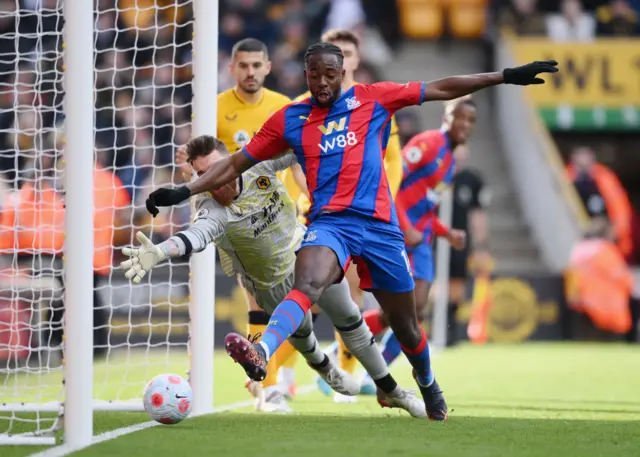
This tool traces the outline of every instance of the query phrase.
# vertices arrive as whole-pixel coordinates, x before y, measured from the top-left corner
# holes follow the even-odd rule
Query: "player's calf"
[[[353,396],[359,393],[360,387],[359,383],[353,376],[341,369],[325,354],[321,351],[314,333],[308,328],[301,328],[289,338],[290,343],[303,355],[311,368],[315,370],[318,374],[335,392],[349,396]]]

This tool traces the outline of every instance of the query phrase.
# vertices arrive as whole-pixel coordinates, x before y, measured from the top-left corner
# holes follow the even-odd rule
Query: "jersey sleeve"
[[[222,235],[226,224],[226,211],[210,197],[203,197],[197,199],[196,206],[197,212],[193,222],[186,230],[179,232],[171,238],[179,245],[181,255],[189,254],[202,251],[218,237]]]
[[[416,81],[401,84],[390,82],[380,82],[369,86],[369,90],[370,96],[379,102],[384,108],[393,113],[405,107],[410,106],[419,105],[424,102],[425,83],[421,81]]]
[[[405,171],[411,173],[425,166],[430,161],[434,154],[439,149],[433,137],[422,134],[418,134],[411,139],[405,146],[402,151],[403,164]]]
[[[243,153],[253,162],[257,162],[271,159],[290,148],[284,137],[285,123],[285,115],[288,104],[269,117],[256,134],[247,145],[242,148]]]
[[[264,164],[274,173],[285,170],[298,163],[296,157],[293,153],[289,152],[276,159],[269,160]]]

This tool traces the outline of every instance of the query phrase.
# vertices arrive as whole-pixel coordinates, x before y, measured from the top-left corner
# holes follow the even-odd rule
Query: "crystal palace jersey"
[[[243,152],[253,161],[267,160],[291,147],[306,176],[308,189],[312,198],[307,220],[312,221],[322,213],[347,211],[398,225],[397,218],[383,164],[385,151],[391,128],[391,118],[396,111],[406,106],[422,104],[424,97],[424,82],[401,84],[387,82],[370,85],[358,84],[343,92],[331,108],[321,108],[310,98],[289,104],[278,111],[267,121],[252,140],[243,148]]]
[[[302,239],[305,229],[297,220],[295,205],[288,197],[284,185],[276,177],[276,172],[285,169],[296,163],[293,154],[287,154],[281,158],[265,162],[243,173],[240,194],[230,206],[223,207],[207,194],[203,194],[196,202],[197,213],[193,224],[186,230],[182,232],[189,240],[195,253],[202,250],[213,241],[219,250],[222,266],[227,274],[239,273],[257,289],[268,289],[280,283],[293,272],[295,261],[295,253]]]
[[[404,166],[403,180],[396,198],[396,204],[400,226],[403,230],[412,225],[416,230],[423,231],[429,227],[438,205],[441,192],[451,185],[455,170],[455,161],[453,157],[450,141],[445,133],[439,130],[429,130],[413,137],[402,150]]]
[[[217,138],[224,143],[230,153],[233,154],[247,144],[263,124],[271,115],[290,102],[289,98],[279,93],[263,88],[261,97],[257,102],[252,104],[245,101],[237,94],[236,89],[232,88],[219,94],[218,99],[217,128]]]

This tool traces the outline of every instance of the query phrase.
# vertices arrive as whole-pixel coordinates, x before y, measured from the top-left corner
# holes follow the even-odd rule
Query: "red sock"
[[[382,325],[380,317],[382,316],[382,309],[372,309],[362,313],[364,321],[370,329],[374,336],[375,336],[383,332],[387,328]]]

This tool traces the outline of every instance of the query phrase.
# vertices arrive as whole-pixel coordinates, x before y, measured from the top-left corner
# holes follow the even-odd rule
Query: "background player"
[[[426,334],[417,322],[413,280],[382,162],[384,149],[390,129],[389,119],[398,109],[432,100],[451,100],[497,84],[527,85],[545,83],[537,74],[557,72],[556,61],[536,62],[498,72],[444,78],[436,81],[398,84],[388,82],[371,85],[357,85],[343,93],[341,87],[344,74],[342,51],[334,45],[319,42],[309,48],[305,56],[305,76],[313,97],[303,102],[290,104],[270,117],[243,152],[217,162],[199,179],[177,189],[161,188],[151,193],[147,201],[147,209],[157,215],[157,206],[171,206],[186,200],[192,195],[219,188],[235,179],[258,162],[274,157],[289,147],[293,149],[305,173],[312,203],[308,217],[311,222],[297,256],[294,289],[272,314],[267,330],[259,342],[253,343],[237,334],[229,334],[225,340],[228,352],[242,365],[249,376],[259,380],[265,375],[266,364],[270,357],[300,325],[306,313],[326,288],[340,280],[351,257],[356,257],[361,273],[361,287],[373,291],[414,370],[414,376],[424,400],[428,416],[435,420],[445,420],[449,411],[432,370]]]
[[[217,134],[228,150],[234,152],[245,146],[270,115],[290,102],[288,97],[264,87],[264,82],[271,69],[267,46],[262,42],[252,38],[247,38],[236,43],[232,50],[230,70],[236,82],[235,87],[218,94]],[[271,390],[277,387],[277,372],[280,365],[296,351],[285,341],[280,351],[270,360],[269,374],[261,386],[251,380],[247,380],[247,388],[254,396],[263,395],[264,389]],[[248,319],[248,334],[254,336],[264,334],[269,317],[257,304],[252,296],[244,291],[249,308]],[[183,166],[183,174],[190,176],[192,172],[183,154],[176,157],[176,162]],[[228,272],[231,267],[229,258],[222,253],[220,259],[223,269]],[[266,404],[262,401],[257,403],[260,406]]]
[[[466,293],[466,287],[469,276],[469,269],[474,274],[489,274],[493,263],[488,246],[488,216],[486,210],[490,201],[490,193],[479,173],[468,166],[468,145],[460,145],[453,152],[456,163],[456,169],[453,181],[453,210],[451,228],[467,232],[467,241],[465,249],[452,251],[450,256],[448,322],[453,323],[448,327],[447,342],[448,346],[454,345],[457,341],[455,321],[455,317],[460,303],[464,300]]]
[[[165,258],[181,256],[202,250],[212,241],[232,262],[233,272],[237,273],[245,288],[262,308],[269,314],[292,289],[295,254],[306,228],[297,221],[295,205],[287,196],[283,185],[276,176],[276,172],[296,163],[294,154],[285,154],[282,158],[263,162],[232,182],[197,199],[197,218],[188,229],[155,247],[141,232],[137,236],[142,245],[140,249],[127,249],[122,252],[132,258],[122,264],[126,277],[138,282],[151,269]],[[348,346],[376,380],[381,405],[405,409],[416,417],[425,417],[424,403],[412,394],[400,388],[390,374],[370,331],[364,323],[358,308],[351,300],[347,283],[344,279],[340,284],[330,287],[319,297],[318,304],[325,312],[341,334]],[[312,317],[308,312],[301,326],[291,337],[291,344],[302,353],[309,364],[335,390],[348,395],[359,393],[359,383],[350,375],[339,369],[321,350],[312,330]],[[211,136],[203,135],[189,141],[185,149],[189,161],[199,176],[207,171],[212,163],[229,155],[224,144]],[[282,393],[274,386],[266,395],[265,410],[283,412],[290,411]]]
[[[476,108],[474,103],[469,97],[445,103],[445,113],[440,130],[428,130],[413,137],[403,149],[404,175],[399,194],[396,199],[396,206],[401,229],[403,230],[415,285],[415,296],[418,319],[422,320],[426,307],[430,289],[434,279],[433,235],[446,237],[457,251],[465,248],[466,242],[465,232],[461,230],[450,230],[437,219],[438,204],[441,192],[452,185],[455,173],[456,163],[453,152],[458,146],[466,144],[476,122]],[[393,332],[387,332],[383,339],[383,354],[388,364],[398,357],[402,351],[399,341]],[[382,310],[376,310],[379,314],[379,322],[381,326],[387,326],[388,322]]]
[[[356,34],[349,30],[340,29],[328,30],[321,38],[321,41],[333,44],[340,48],[344,56],[342,90],[347,91],[357,84],[355,80],[355,74],[360,64],[360,41]],[[397,124],[394,115],[391,119],[391,128],[384,158],[384,166],[392,199],[396,196],[402,177],[402,156]],[[355,371],[357,361],[348,350],[336,331],[336,343],[331,349],[337,352],[339,367],[352,375]],[[360,279],[356,268],[348,268],[345,275],[348,279],[353,301],[362,309],[364,299],[363,292],[360,288]],[[377,328],[377,309],[363,312],[364,319],[374,334],[383,331]],[[311,204],[307,194],[300,194],[298,201],[298,206],[305,214],[309,209]],[[318,377],[318,386],[327,396],[333,392],[330,388],[322,379]],[[335,402],[354,402],[357,397],[349,397],[334,393]],[[371,382],[364,385],[362,393],[372,395],[376,393],[375,387]],[[308,91],[298,97],[293,101],[301,101],[308,98],[312,95]]]

